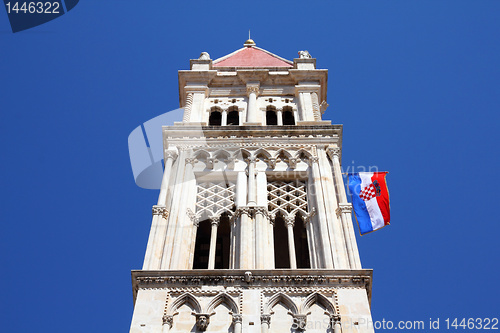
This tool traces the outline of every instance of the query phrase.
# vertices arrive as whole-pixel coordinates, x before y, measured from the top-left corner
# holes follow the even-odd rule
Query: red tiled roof
[[[246,47],[224,57],[218,59],[213,62],[213,67],[293,67],[292,63],[273,54],[262,49],[255,47]]]

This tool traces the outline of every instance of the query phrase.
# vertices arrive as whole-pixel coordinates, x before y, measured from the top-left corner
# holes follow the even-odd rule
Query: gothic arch
[[[273,169],[274,169],[275,165],[275,160],[272,155],[268,150],[264,148],[261,148],[254,152],[254,156],[259,159],[266,163],[268,168]]]
[[[223,303],[227,305],[231,310],[233,314],[239,314],[239,311],[237,303],[233,300],[231,296],[224,292],[222,292],[217,295],[211,300],[207,306],[206,313],[213,313],[215,308],[221,304]]]
[[[313,304],[319,304],[323,306],[330,315],[334,315],[336,313],[334,305],[328,300],[328,298],[323,295],[318,293],[319,292],[315,292],[306,297],[306,298],[303,302],[300,307],[301,311],[301,313],[308,313],[308,311]]]
[[[298,309],[296,305],[292,299],[288,296],[280,292],[274,295],[269,299],[265,308],[266,309],[266,313],[271,313],[274,306],[278,304],[278,303],[282,303],[293,315],[298,314]]]
[[[191,306],[195,312],[196,313],[201,313],[201,306],[197,299],[191,294],[189,293],[185,293],[176,298],[169,307],[168,314],[174,314],[178,308],[182,306],[183,304],[187,304]]]
[[[232,155],[228,151],[224,150],[219,150],[213,153],[214,158],[215,158],[221,161],[227,161],[231,159]]]
[[[289,163],[292,158],[293,160],[293,156],[288,150],[281,148],[275,153],[274,157],[277,158],[281,158],[279,157],[283,156],[285,157],[284,161],[288,163]]]
[[[308,160],[310,160],[314,157],[312,155],[307,149],[301,148],[294,154],[294,157],[298,159],[304,160],[303,156],[304,157]]]
[[[209,152],[203,149],[198,149],[200,150],[195,151],[193,155],[193,157],[201,161],[205,161],[209,159],[211,155],[210,154]]]

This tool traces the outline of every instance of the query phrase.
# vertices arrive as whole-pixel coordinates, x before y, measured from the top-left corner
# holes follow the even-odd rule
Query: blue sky
[[[177,69],[189,69],[189,60],[206,51],[215,59],[242,47],[250,28],[257,45],[290,60],[301,50],[308,50],[317,60],[318,68],[329,69],[328,102],[330,106],[324,117],[344,126],[343,167],[374,166],[390,172],[387,178],[391,197],[392,226],[357,239],[364,268],[374,268],[372,311],[374,320],[425,320],[440,318],[442,332],[445,318],[499,317],[498,304],[500,289],[497,283],[500,221],[496,214],[498,191],[494,178],[499,164],[500,48],[500,2],[492,0],[448,1],[371,0],[365,1],[187,2],[108,0],[82,0],[71,12],[47,24],[13,35],[5,13],[0,9],[0,142],[2,147],[0,216],[1,320],[4,332],[128,332],[133,309],[130,270],[141,268],[149,230],[152,207],[159,193],[135,186],[127,150],[127,135],[141,123],[178,106]]]

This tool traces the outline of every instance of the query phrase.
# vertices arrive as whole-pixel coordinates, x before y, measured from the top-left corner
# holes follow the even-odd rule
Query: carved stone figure
[[[307,50],[302,50],[304,51],[299,51],[298,54],[299,54],[299,58],[304,59],[308,59],[312,58],[312,57]]]
[[[201,60],[210,60],[210,56],[209,53],[205,52],[202,52],[199,57],[198,59]]]
[[[207,315],[205,315],[201,314],[203,315],[198,315],[197,318],[196,324],[197,328],[201,331],[205,331],[207,328],[210,321],[210,317]]]

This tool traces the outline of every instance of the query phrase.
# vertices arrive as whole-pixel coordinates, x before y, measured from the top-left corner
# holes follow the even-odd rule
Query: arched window
[[[311,268],[310,265],[309,252],[307,239],[307,235],[303,220],[301,216],[297,215],[295,221],[293,229],[294,235],[294,239],[296,256],[297,268]]]
[[[231,233],[230,220],[228,215],[225,212],[220,218],[219,225],[217,231],[216,247],[215,258],[215,269],[229,269],[230,249],[230,239]]]
[[[278,123],[278,121],[276,111],[274,107],[272,106],[268,106],[266,112],[266,125],[277,125]]]
[[[239,113],[237,109],[238,108],[229,108],[228,110],[227,121],[227,125],[239,125]]]
[[[295,122],[293,110],[289,107],[284,107],[283,110],[283,125],[295,125]]]
[[[208,269],[209,252],[210,246],[211,224],[209,219],[200,222],[196,232],[195,250],[194,255],[193,269]]]
[[[209,121],[209,125],[214,126],[221,126],[222,120],[222,114],[219,109],[217,109],[213,108],[210,114]]]
[[[281,214],[278,214],[275,219],[274,224],[274,242],[275,268],[290,268],[289,250],[288,241],[288,237],[284,219]]]

